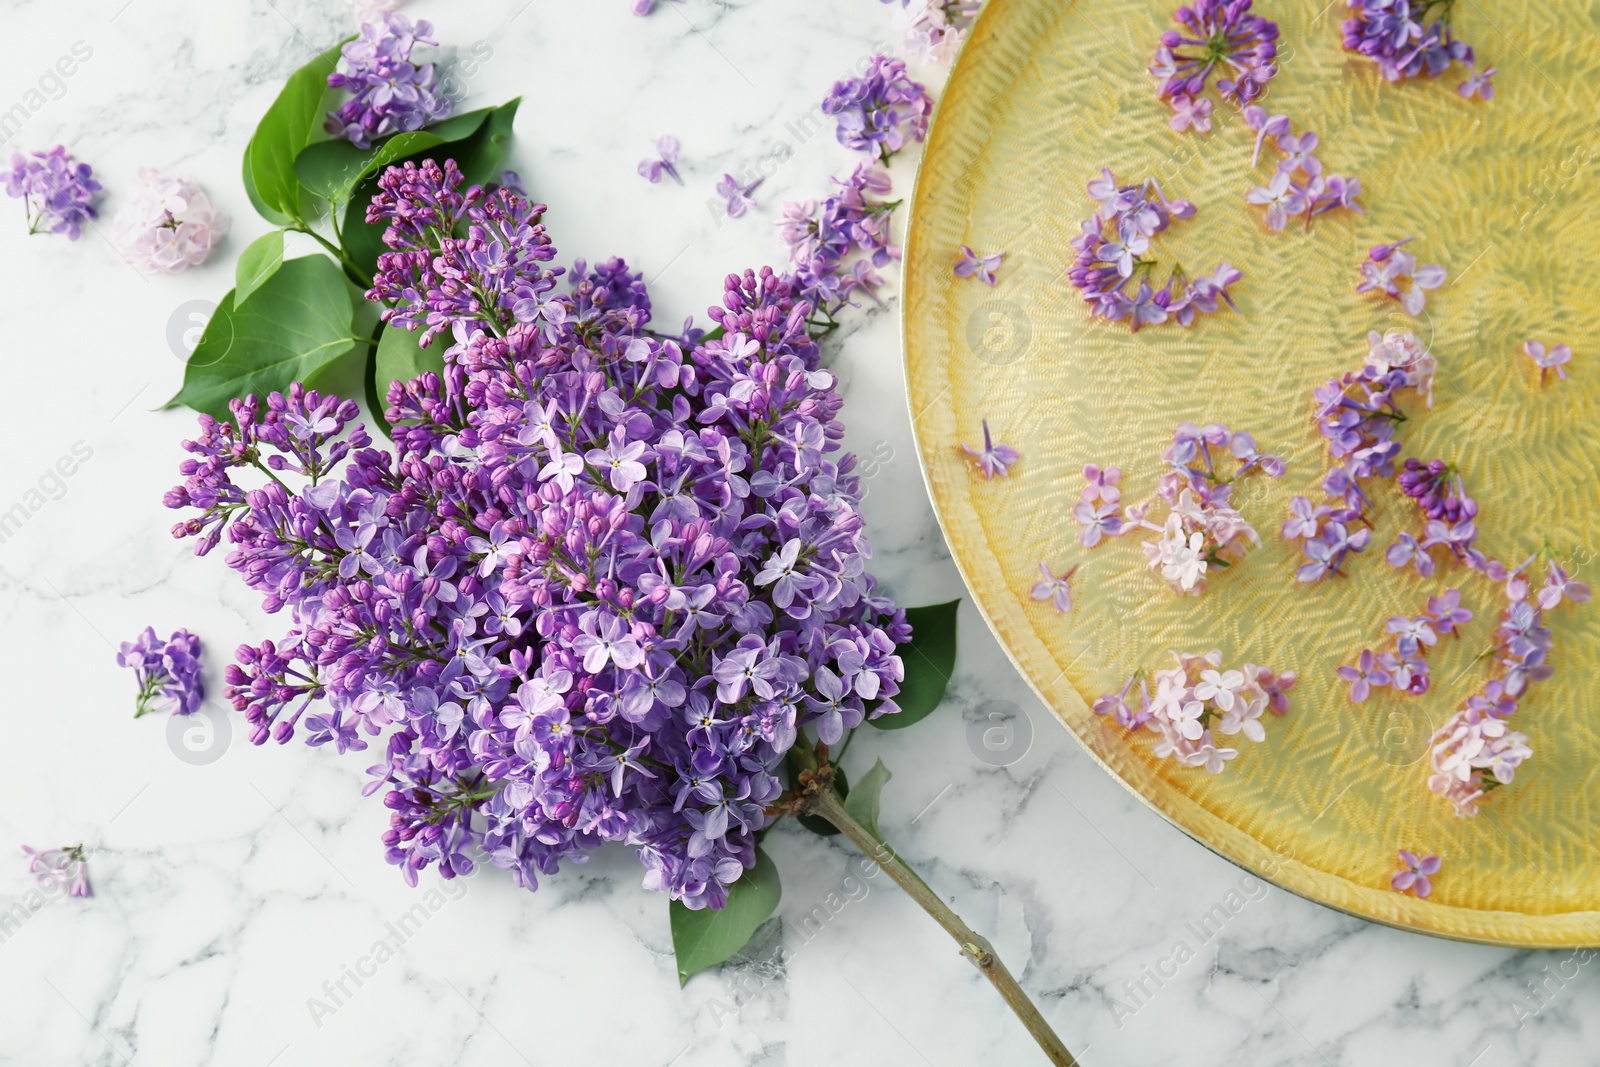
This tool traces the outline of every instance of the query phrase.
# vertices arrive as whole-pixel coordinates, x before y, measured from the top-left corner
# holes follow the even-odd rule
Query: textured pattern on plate
[[[1294,580],[1297,552],[1277,535],[1293,493],[1316,493],[1328,461],[1312,421],[1311,389],[1363,360],[1367,329],[1411,324],[1396,305],[1353,293],[1366,247],[1414,233],[1419,261],[1444,264],[1450,276],[1415,327],[1441,361],[1437,405],[1401,427],[1406,454],[1457,461],[1482,507],[1480,547],[1513,563],[1538,548],[1542,535],[1587,562],[1600,542],[1600,324],[1600,211],[1594,206],[1600,6],[1563,0],[1541,5],[1457,3],[1456,28],[1499,73],[1492,104],[1461,100],[1457,74],[1386,86],[1373,66],[1339,48],[1340,2],[1260,2],[1282,27],[1282,68],[1266,103],[1321,134],[1326,168],[1361,178],[1368,216],[1334,213],[1274,236],[1242,198],[1271,171],[1249,169],[1251,131],[1222,107],[1211,136],[1172,134],[1145,67],[1174,5],[1150,0],[991,0],[942,100],[916,190],[907,263],[905,322],[910,400],[925,473],[947,538],[982,611],[1022,672],[1073,733],[1114,775],[1196,839],[1290,890],[1361,916],[1446,936],[1525,945],[1600,944],[1600,603],[1553,612],[1555,678],[1538,686],[1517,717],[1537,756],[1476,818],[1463,820],[1425,789],[1426,737],[1489,677],[1481,652],[1504,602],[1500,589],[1451,564],[1429,581],[1388,567],[1381,552],[1415,517],[1393,482],[1378,485],[1375,547],[1348,565],[1349,578],[1305,587]],[[1225,422],[1290,460],[1286,477],[1241,484],[1241,509],[1265,543],[1198,598],[1173,596],[1146,567],[1136,536],[1082,551],[1070,515],[1084,462],[1122,465],[1126,500],[1149,495],[1173,427],[1182,419]],[[1245,272],[1235,291],[1242,311],[1129,333],[1125,325],[1094,322],[1063,277],[1079,222],[1092,210],[1083,185],[1105,164],[1125,183],[1151,175],[1201,209],[1154,244],[1157,257],[1204,273],[1225,258]],[[1301,672],[1292,710],[1217,777],[1152,758],[1149,733],[1130,737],[1086,707],[1140,665],[1166,666],[1166,650],[1218,648],[1232,666],[1248,661]],[[1382,691],[1365,705],[1350,704],[1333,668],[1382,643],[1384,621],[1454,584],[1477,615],[1460,640],[1445,638],[1433,657],[1436,686],[1422,698]],[[1010,478],[987,483],[964,464],[955,442],[980,440],[982,417],[1023,456]],[[1397,847],[1441,853],[1446,863],[1425,903],[1387,889]],[[1077,562],[1076,609],[1064,618],[1027,597],[1042,558],[1058,571]],[[1520,343],[1530,336],[1574,346],[1571,379],[1542,389]],[[960,244],[1008,253],[997,289],[953,277]]]

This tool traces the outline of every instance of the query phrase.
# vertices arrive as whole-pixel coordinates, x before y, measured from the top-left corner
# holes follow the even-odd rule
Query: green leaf
[[[377,400],[386,404],[390,383],[396,381],[407,382],[428,371],[442,375],[444,367],[443,352],[448,342],[442,337],[436,337],[432,345],[425,349],[418,344],[423,331],[411,331],[397,326],[386,326],[379,340],[374,367],[374,383]]]
[[[471,136],[439,144],[404,158],[416,162],[430,158],[442,163],[444,159],[454,159],[463,173],[465,184],[485,184],[498,179],[505,148],[520,101],[519,97],[490,110]],[[366,223],[366,209],[377,190],[377,173],[369,173],[355,186],[339,227],[341,242],[353,261],[370,275],[375,269],[378,256],[389,249],[381,243],[385,226]],[[403,162],[397,158],[386,165]]]
[[[906,616],[913,629],[911,640],[897,649],[904,666],[905,678],[895,699],[900,708],[898,713],[869,720],[874,727],[887,730],[903,729],[921,721],[942,702],[955,663],[957,639],[957,610],[960,600],[947,603],[907,609]]]
[[[353,306],[344,277],[336,263],[320,255],[286,261],[244,304],[236,306],[233,290],[224,297],[188,362],[183,388],[166,406],[184,405],[220,418],[228,416],[227,401],[236,397],[281,391],[351,351],[360,341],[351,335]]]
[[[284,231],[273,230],[250,244],[242,254],[236,268],[236,284],[234,299],[235,305],[241,305],[268,279],[279,269],[283,262],[284,248]]]
[[[253,204],[264,217],[280,226],[301,218],[301,186],[295,174],[295,159],[321,125],[323,100],[328,91],[327,78],[335,69],[342,47],[352,36],[320,54],[290,76],[282,91],[262,119],[246,148],[244,163],[245,185]]]
[[[878,825],[881,791],[892,775],[879,758],[872,768],[857,784],[845,800],[843,806],[849,815],[868,829],[876,840],[883,841]]]
[[[743,948],[760,925],[774,912],[781,898],[781,887],[776,866],[758,846],[755,851],[756,864],[730,886],[725,907],[719,910],[705,909],[691,910],[677,900],[670,903],[670,921],[680,986],[693,975],[728,960]]]
[[[348,203],[355,187],[366,177],[396,162],[439,145],[463,140],[475,133],[495,109],[486,108],[453,117],[423,130],[396,134],[362,150],[342,138],[308,144],[295,159],[295,172],[300,183],[311,192],[337,204]]]

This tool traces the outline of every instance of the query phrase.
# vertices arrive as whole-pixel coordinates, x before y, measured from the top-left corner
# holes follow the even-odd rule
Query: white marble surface
[[[50,1065],[591,1064],[1027,1064],[1043,1062],[1021,1029],[939,931],[887,879],[849,883],[853,852],[787,825],[767,838],[786,885],[778,919],[759,934],[758,949],[784,967],[733,966],[676,986],[664,900],[640,890],[637,861],[617,848],[524,894],[491,871],[445,897],[409,890],[380,853],[384,808],[358,796],[364,760],[298,746],[253,749],[238,734],[217,763],[197,767],[175,758],[160,718],[132,721],[129,678],[113,665],[113,645],[148,624],[203,634],[213,693],[232,645],[278,632],[217,558],[197,560],[169,537],[159,494],[172,483],[189,414],[153,410],[177,389],[183,368],[166,339],[174,310],[229,289],[233,257],[267,225],[254,217],[238,180],[240,150],[285,76],[351,24],[342,0],[4,0],[0,108],[38,99],[9,149],[64,143],[97,167],[112,211],[142,164],[182,171],[202,181],[236,226],[216,263],[179,277],[141,278],[101,239],[25,238],[18,204],[0,200],[0,294],[10,323],[0,504],[9,507],[81,440],[94,453],[0,549],[0,640],[8,691],[2,714],[12,777],[0,810],[0,911],[29,887],[16,846],[90,842],[95,898],[46,904],[0,942],[0,1064]],[[1453,944],[1379,928],[1263,888],[1204,946],[1186,928],[1244,876],[1167,825],[1100,772],[1038,705],[970,610],[949,704],[917,730],[863,736],[848,757],[858,769],[880,754],[897,772],[883,799],[885,833],[967,919],[990,934],[1047,1016],[1088,1065],[1175,1063],[1561,1067],[1600,1060],[1600,965],[1588,964],[1535,1015],[1526,988],[1566,956]],[[801,141],[789,127],[877,43],[899,44],[889,9],[873,0],[687,0],[637,20],[624,0],[419,0],[409,7],[462,55],[482,41],[493,54],[462,86],[465,107],[524,94],[513,160],[541,199],[563,256],[623,254],[647,273],[663,320],[704,311],[726,271],[772,261],[782,252],[770,224],[782,199],[816,196],[855,160],[826,134]],[[882,577],[909,604],[960,594],[912,453],[893,306],[857,318],[829,354],[845,385],[852,446],[879,459],[866,508]],[[1026,755],[1005,769],[978,760],[966,737],[986,700],[1020,704],[1036,731]],[[766,181],[756,216],[719,226],[704,204],[718,175],[771,157],[781,141],[795,153]],[[438,906],[331,1016],[308,1008],[421,900]],[[661,132],[680,137],[687,187],[645,185],[633,167]],[[1130,1016],[1115,1003],[1182,938],[1197,954]],[[81,40],[94,52],[54,98],[27,96],[46,69]],[[831,893],[854,897],[808,941],[797,924]]]

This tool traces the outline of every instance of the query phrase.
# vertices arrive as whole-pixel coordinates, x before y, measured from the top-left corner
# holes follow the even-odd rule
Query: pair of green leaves
[[[777,868],[758,846],[755,867],[747,871],[730,888],[725,908],[691,910],[675,900],[669,904],[671,929],[680,985],[694,974],[727,961],[743,949],[758,928],[773,914],[782,896]],[[906,610],[914,635],[897,650],[905,666],[905,679],[896,698],[901,712],[870,721],[881,729],[900,729],[925,719],[942,701],[955,663],[957,610],[960,600]],[[881,791],[892,775],[879,759],[862,779],[850,787],[844,798],[844,809],[881,841],[878,825]]]
[[[389,382],[442,368],[443,342],[423,351],[410,331],[381,329],[376,341],[355,323],[373,317],[362,301],[383,246],[383,227],[366,223],[366,211],[383,168],[407,160],[455,158],[468,184],[485,184],[497,178],[520,100],[455,116],[424,130],[395,134],[365,149],[321,135],[322,120],[337,100],[327,85],[344,41],[295,71],[259,124],[244,153],[242,172],[247,194],[259,214],[279,227],[252,243],[239,258],[235,286],[218,305],[186,367],[184,386],[167,406],[184,405],[222,418],[232,398],[284,390],[295,381],[312,384],[349,358],[365,359],[368,398],[380,423]],[[285,231],[313,232],[313,223],[326,214],[338,236],[338,261],[318,256],[285,260]]]

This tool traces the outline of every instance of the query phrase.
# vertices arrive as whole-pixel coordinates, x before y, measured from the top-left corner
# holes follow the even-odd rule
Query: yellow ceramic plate
[[[910,401],[925,474],[944,530],[977,604],[1021,671],[1079,741],[1128,787],[1199,841],[1283,887],[1349,913],[1438,935],[1523,946],[1600,945],[1600,603],[1553,611],[1555,678],[1535,686],[1515,720],[1537,754],[1476,818],[1462,819],[1425,788],[1427,736],[1490,677],[1483,651],[1504,602],[1500,588],[1450,563],[1430,581],[1387,566],[1382,551],[1416,514],[1392,482],[1378,484],[1374,548],[1348,566],[1349,578],[1307,586],[1295,582],[1296,550],[1278,536],[1292,494],[1316,492],[1329,461],[1312,422],[1314,386],[1362,363],[1367,330],[1411,323],[1398,306],[1353,292],[1366,247],[1415,233],[1414,252],[1449,272],[1415,327],[1439,359],[1438,401],[1400,428],[1407,454],[1458,462],[1480,506],[1481,548],[1515,562],[1549,542],[1581,564],[1593,558],[1600,527],[1600,323],[1600,205],[1594,176],[1600,41],[1594,0],[1505,5],[1458,0],[1455,27],[1498,72],[1493,103],[1463,101],[1460,72],[1394,85],[1339,45],[1340,0],[1262,0],[1259,12],[1280,22],[1282,64],[1266,103],[1320,134],[1328,171],[1359,176],[1368,215],[1334,213],[1272,235],[1242,198],[1273,166],[1250,167],[1251,132],[1221,106],[1210,136],[1173,134],[1146,67],[1174,6],[1170,0],[990,0],[940,102],[915,194],[906,264],[905,334]],[[1237,500],[1265,543],[1198,597],[1176,597],[1146,568],[1137,535],[1082,550],[1070,515],[1085,462],[1122,466],[1127,500],[1149,496],[1174,425],[1187,418],[1247,430],[1290,462],[1283,479],[1252,478]],[[1245,273],[1235,292],[1241,311],[1140,331],[1093,320],[1063,277],[1080,221],[1092,212],[1084,184],[1107,165],[1126,183],[1152,176],[1200,212],[1158,239],[1152,254],[1202,272],[1227,259]],[[1292,710],[1218,776],[1153,758],[1150,733],[1131,736],[1087,707],[1141,665],[1166,666],[1168,649],[1217,649],[1232,666],[1248,661],[1300,672]],[[1357,706],[1333,673],[1365,647],[1385,648],[1384,621],[1456,586],[1478,617],[1433,654],[1434,689],[1416,699],[1385,691]],[[956,443],[980,441],[982,417],[1023,456],[1010,477],[987,482],[963,460]],[[1420,901],[1387,888],[1399,847],[1444,857],[1432,897]],[[1058,572],[1076,563],[1075,609],[1065,617],[1028,597],[1042,559]],[[1520,345],[1529,336],[1574,347],[1570,379],[1543,387]],[[1007,253],[996,288],[952,274],[960,245]]]

